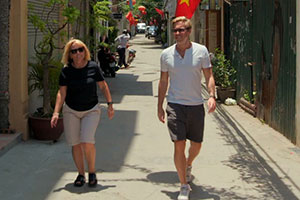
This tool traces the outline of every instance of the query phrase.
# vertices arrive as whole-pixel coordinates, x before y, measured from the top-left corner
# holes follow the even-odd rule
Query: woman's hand
[[[114,110],[112,105],[109,105],[107,109],[108,118],[111,120],[114,116]]]
[[[57,113],[53,113],[53,115],[51,119],[51,128],[53,128],[57,126],[57,122],[59,117],[59,114]]]

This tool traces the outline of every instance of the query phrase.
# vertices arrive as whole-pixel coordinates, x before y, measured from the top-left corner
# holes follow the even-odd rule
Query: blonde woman
[[[89,178],[88,182],[90,187],[95,187],[97,184],[97,180],[95,170],[95,160],[96,156],[95,141],[95,134],[100,118],[100,110],[97,93],[97,85],[99,86],[107,101],[108,107],[108,112],[107,112],[109,119],[113,119],[114,113],[111,95],[108,86],[103,77],[97,64],[90,59],[90,53],[86,45],[81,41],[77,39],[72,39],[65,45],[62,62],[65,66],[62,70],[59,79],[60,88],[57,94],[56,102],[54,112],[51,121],[51,126],[56,127],[60,110],[63,106],[64,130],[67,142],[72,148],[72,153],[74,161],[78,171],[78,175],[74,183],[74,186],[80,187],[84,185],[86,181],[85,176],[84,158],[86,160],[88,167]]]

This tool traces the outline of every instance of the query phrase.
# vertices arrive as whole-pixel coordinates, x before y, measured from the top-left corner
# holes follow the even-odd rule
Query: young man
[[[158,117],[161,122],[165,123],[165,113],[163,109],[163,104],[170,78],[170,84],[167,97],[168,105],[166,109],[169,132],[174,145],[174,160],[181,185],[180,192],[177,200],[188,200],[191,188],[188,183],[191,181],[192,175],[191,176],[192,163],[195,158],[199,154],[203,138],[204,122],[204,118],[205,114],[203,105],[204,101],[201,94],[202,89],[201,82],[201,71],[203,71],[209,93],[208,106],[208,113],[212,112],[216,109],[215,94],[215,83],[213,75],[208,51],[206,47],[190,41],[189,37],[191,33],[191,24],[190,20],[184,17],[177,17],[172,21],[173,25],[173,30],[176,42],[174,45],[164,50],[161,55],[161,75],[159,84],[158,105]],[[190,140],[189,156],[186,158],[185,153],[186,139]]]
[[[118,36],[115,40],[119,44],[117,48],[117,51],[119,55],[119,59],[118,64],[121,69],[122,65],[124,65],[126,69],[127,67],[128,69],[128,63],[127,65],[125,55],[127,44],[130,38],[130,35],[129,35],[127,30],[125,29],[124,29],[122,34]]]

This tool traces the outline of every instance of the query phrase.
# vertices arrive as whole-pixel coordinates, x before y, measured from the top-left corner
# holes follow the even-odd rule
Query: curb
[[[13,134],[0,134],[0,157],[2,156],[14,146],[21,142],[22,137],[22,133],[17,133]]]

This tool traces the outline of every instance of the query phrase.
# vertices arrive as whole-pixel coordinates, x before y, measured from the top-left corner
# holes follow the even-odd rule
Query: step
[[[20,133],[16,133],[12,134],[0,134],[0,156],[2,156],[4,154],[14,146],[20,142],[22,138],[22,134]]]

